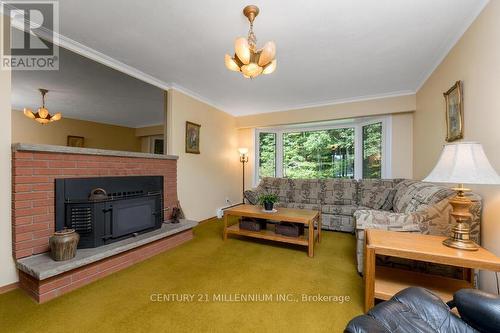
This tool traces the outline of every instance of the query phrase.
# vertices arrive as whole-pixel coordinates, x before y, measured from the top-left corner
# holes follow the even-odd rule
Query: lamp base
[[[479,247],[474,241],[470,240],[464,241],[466,240],[455,239],[450,237],[442,242],[443,244],[444,245],[453,248],[470,251],[476,251],[480,248]]]
[[[480,248],[474,241],[470,239],[470,228],[469,223],[471,219],[470,208],[473,203],[469,198],[464,195],[464,192],[471,190],[463,188],[463,185],[459,185],[459,187],[453,188],[458,194],[448,202],[453,208],[450,214],[456,221],[456,225],[452,228],[450,237],[443,241],[443,245],[453,248],[470,251],[476,251]]]

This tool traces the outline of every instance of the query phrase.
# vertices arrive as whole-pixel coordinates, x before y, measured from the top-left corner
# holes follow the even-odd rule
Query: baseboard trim
[[[13,282],[15,283],[8,284],[0,287],[0,294],[2,294],[18,288],[19,288],[19,283],[17,282]]]
[[[210,222],[214,220],[215,220],[216,222],[217,218],[218,217],[215,216],[199,221],[199,224],[202,224]]]

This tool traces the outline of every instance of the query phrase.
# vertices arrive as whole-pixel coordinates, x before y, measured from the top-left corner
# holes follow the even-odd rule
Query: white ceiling
[[[240,115],[274,111],[374,97],[414,93],[447,53],[486,4],[488,0],[368,0],[274,1],[208,0],[203,1],[185,0],[124,1],[120,0],[60,0],[60,30],[61,34],[153,77],[165,86],[178,87],[231,114]],[[241,11],[249,2],[258,5],[262,10],[254,23],[259,45],[270,39],[276,41],[278,66],[274,74],[249,80],[224,68],[224,54],[233,52],[233,39],[247,34],[248,24]]]
[[[41,106],[41,95],[37,88],[44,88],[50,90],[46,97],[46,105],[52,115],[60,111],[65,118],[72,118],[131,127],[140,127],[164,123],[164,91],[157,87],[67,50],[60,48],[59,53],[60,65],[58,71],[13,71],[12,76],[12,106],[14,110],[22,110],[25,106],[35,110]]]

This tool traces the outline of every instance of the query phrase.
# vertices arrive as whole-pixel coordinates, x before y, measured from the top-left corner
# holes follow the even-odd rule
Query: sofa
[[[451,208],[448,202],[449,198],[454,195],[454,191],[447,187],[415,180],[395,179],[364,179],[360,180],[348,179],[294,179],[265,177],[256,188],[245,191],[245,199],[251,204],[257,204],[259,195],[266,193],[277,194],[279,202],[278,206],[290,208],[299,208],[317,210],[321,212],[322,224],[322,229],[355,233],[356,237],[356,247],[357,269],[360,274],[363,270],[364,242],[365,230],[369,228],[437,235],[449,235],[451,224],[449,212]],[[479,244],[481,205],[481,198],[474,194],[470,194],[475,202],[472,208],[471,234],[473,239]],[[408,261],[397,261],[391,261],[392,266],[404,266],[409,265]],[[409,267],[423,271],[428,270],[428,263],[423,267]],[[420,265],[413,261],[412,266]]]
[[[352,319],[348,324],[345,330],[346,333],[383,333],[398,332],[402,333],[423,332],[443,332],[461,332],[465,333],[480,332],[500,332],[500,296],[486,293],[475,289],[462,289],[455,293],[452,301],[446,303],[431,292],[422,288],[412,287],[401,291],[385,302],[380,303],[365,314]],[[450,310],[456,307],[460,317]]]

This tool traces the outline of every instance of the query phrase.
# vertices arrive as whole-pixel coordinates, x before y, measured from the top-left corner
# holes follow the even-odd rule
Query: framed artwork
[[[185,152],[188,153],[196,154],[200,154],[200,131],[201,125],[190,122],[187,121],[186,123]]]
[[[444,93],[445,100],[446,104],[446,120],[447,132],[446,141],[451,142],[463,138],[464,126],[463,103],[463,99],[462,82],[458,80],[448,91]]]
[[[72,147],[76,147],[83,148],[84,146],[84,137],[76,136],[67,136],[67,146]]]

